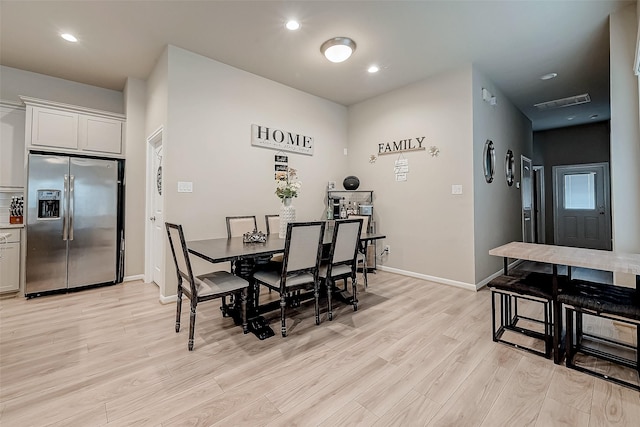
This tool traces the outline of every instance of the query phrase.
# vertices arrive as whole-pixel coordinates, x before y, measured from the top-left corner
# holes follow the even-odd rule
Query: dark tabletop
[[[285,239],[280,239],[278,234],[269,234],[265,243],[244,243],[242,237],[208,239],[188,241],[187,246],[190,253],[213,263],[238,260],[239,259],[270,255],[284,251]],[[368,233],[361,236],[360,241],[364,243],[375,240],[385,238],[385,235],[376,233]],[[324,244],[330,244],[332,237],[331,228],[326,228],[324,239]]]

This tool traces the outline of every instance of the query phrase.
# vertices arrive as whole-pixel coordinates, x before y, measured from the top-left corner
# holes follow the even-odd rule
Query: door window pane
[[[595,209],[595,173],[582,173],[580,174],[566,174],[564,177],[564,209]]]

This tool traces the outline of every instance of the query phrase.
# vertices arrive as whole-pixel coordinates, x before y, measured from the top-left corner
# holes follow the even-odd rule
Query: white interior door
[[[523,242],[534,243],[533,200],[532,163],[530,159],[524,156],[521,156],[521,184],[522,206],[522,216],[523,238]]]
[[[564,166],[557,166],[553,167],[554,183],[554,224],[555,244],[559,245],[585,248],[611,250],[612,246],[611,237],[611,217],[609,195],[609,175],[608,164],[604,163]]]
[[[163,198],[164,192],[162,176],[162,166],[163,150],[161,139],[153,148],[149,180],[152,184],[150,189],[151,193],[151,216],[149,220],[151,224],[150,254],[151,258],[151,278],[162,290],[164,282],[164,244],[167,239],[163,216]]]

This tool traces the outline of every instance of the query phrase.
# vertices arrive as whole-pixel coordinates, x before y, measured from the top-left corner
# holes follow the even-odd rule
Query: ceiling
[[[473,63],[533,122],[534,131],[610,119],[608,15],[636,1],[510,1],[103,1],[22,1],[0,0],[0,64],[7,66],[119,91],[123,90],[127,76],[146,80],[166,45],[171,44],[281,83],[347,106],[442,72]],[[323,41],[337,36],[349,36],[357,42],[357,50],[348,61],[339,64],[329,63],[318,50]],[[584,93],[590,93],[591,103],[538,112],[534,104]],[[284,29],[284,23],[291,18],[299,20],[302,28],[294,32]],[[62,32],[72,32],[80,42],[72,45],[57,36]],[[538,77],[551,72],[559,74],[555,79],[543,81]],[[382,69],[376,74],[367,73],[368,66],[375,63]]]

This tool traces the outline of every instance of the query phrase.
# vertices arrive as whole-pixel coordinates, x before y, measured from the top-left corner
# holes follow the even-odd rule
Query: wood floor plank
[[[483,425],[547,425],[636,426],[640,415],[640,393],[595,378],[491,340],[490,291],[473,292],[381,271],[369,276],[369,287],[366,291],[359,280],[359,310],[336,301],[334,321],[327,321],[325,300],[321,304],[321,325],[315,325],[312,303],[288,309],[290,335],[261,341],[222,316],[217,302],[198,306],[194,351],[187,351],[188,301],[183,302],[182,329],[174,333],[176,304],[160,304],[158,287],[140,281],[39,298],[0,298],[0,426],[175,426],[179,425],[324,426],[356,425],[360,426]],[[635,331],[627,327],[597,320],[585,325],[601,335],[634,341]],[[616,373],[617,368],[586,359],[590,366]],[[279,332],[279,312],[264,315]],[[264,291],[264,301],[278,296]]]

